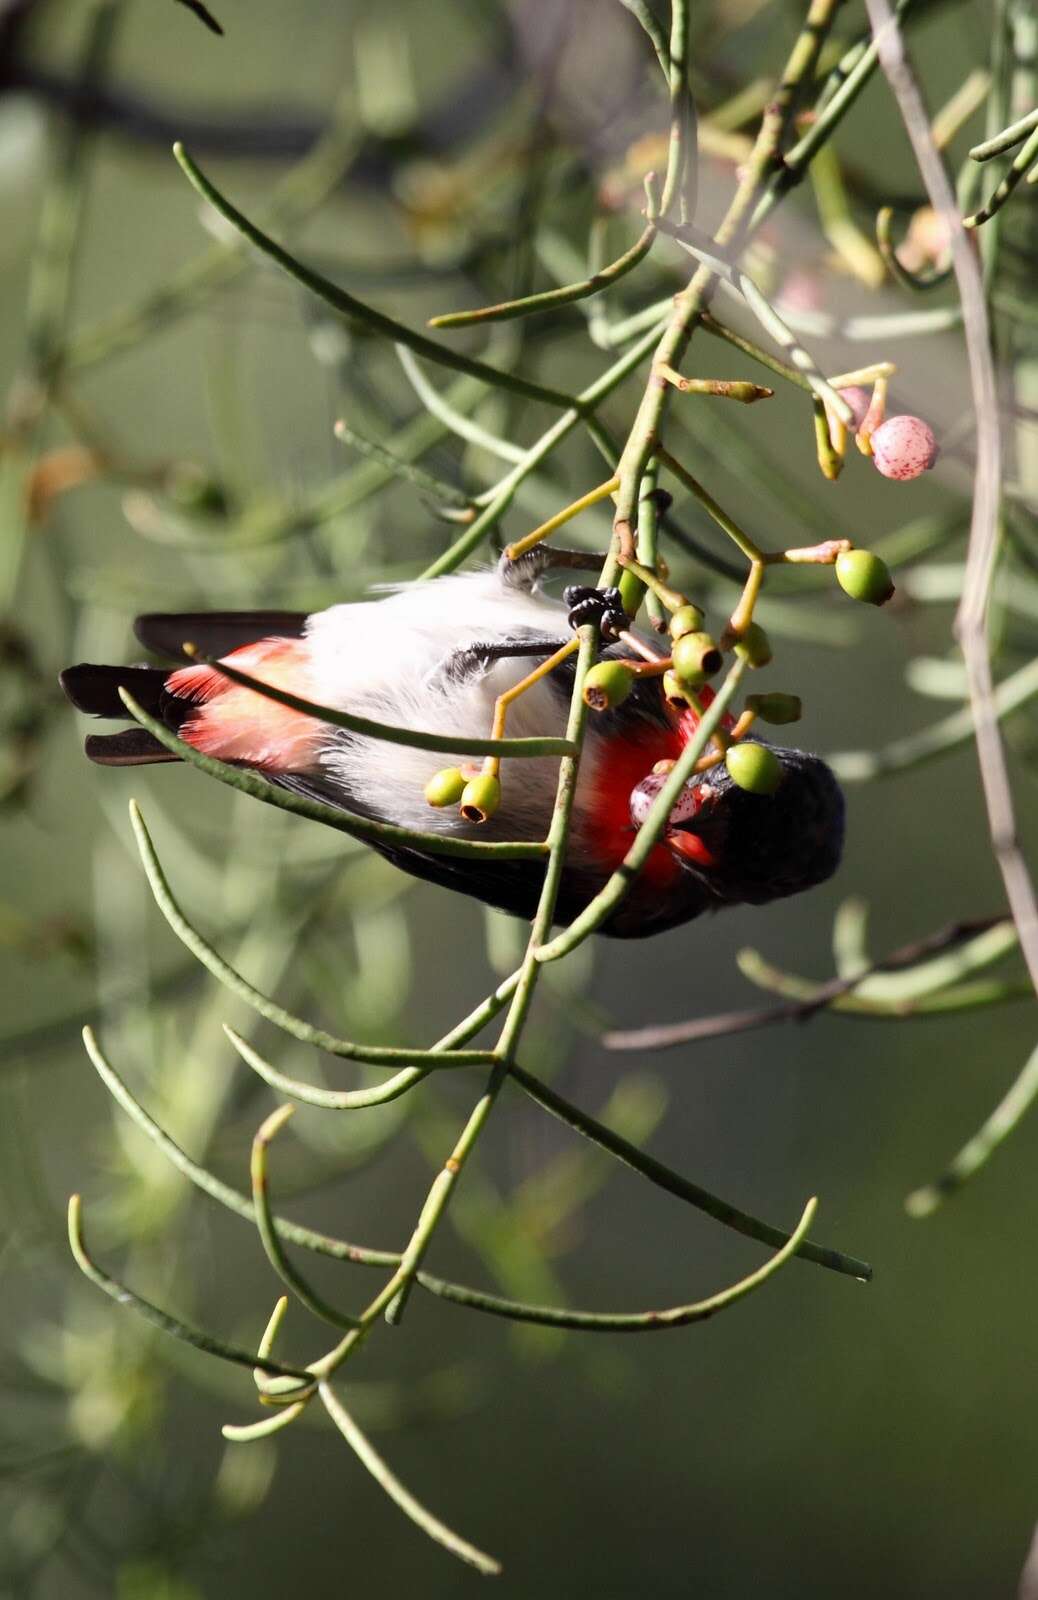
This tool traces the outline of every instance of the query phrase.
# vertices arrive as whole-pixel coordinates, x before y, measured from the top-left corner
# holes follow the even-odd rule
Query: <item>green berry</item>
[[[729,775],[737,786],[750,793],[765,795],[773,794],[781,783],[783,772],[778,758],[770,748],[754,742],[743,742],[730,747],[726,754],[725,762]]]
[[[758,718],[772,725],[781,725],[799,721],[802,714],[802,703],[799,696],[781,692],[772,692],[763,694],[751,694],[746,697],[745,704],[747,710],[755,712]]]
[[[746,661],[751,668],[759,668],[768,664],[772,659],[773,653],[769,638],[764,630],[759,624],[751,623],[734,645],[735,654]]]
[[[466,786],[466,779],[460,770],[454,766],[439,770],[425,784],[424,795],[427,803],[434,807],[444,807],[452,805],[459,801]]]
[[[678,710],[685,710],[691,703],[682,682],[674,671],[667,671],[662,677],[662,686],[664,697],[671,706]]]
[[[591,668],[584,679],[583,697],[586,704],[595,711],[603,711],[620,705],[626,700],[634,685],[634,674],[626,667],[617,661],[600,661]]]
[[[840,554],[837,558],[835,568],[837,580],[843,590],[853,599],[873,605],[884,605],[896,591],[889,571],[883,560],[870,551],[863,549],[854,549]]]
[[[672,651],[673,670],[685,687],[697,687],[718,671],[722,663],[722,657],[716,641],[710,634],[699,630],[681,635],[674,643]]]
[[[699,607],[692,604],[685,604],[673,613],[669,622],[669,631],[672,638],[676,640],[688,634],[702,631],[705,619],[704,614]]]
[[[481,774],[466,782],[460,798],[460,811],[465,820],[475,823],[484,823],[499,809],[501,798],[501,785],[497,777],[487,774]]]

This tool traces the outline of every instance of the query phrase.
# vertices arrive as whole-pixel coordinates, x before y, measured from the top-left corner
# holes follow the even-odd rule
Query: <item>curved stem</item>
[[[970,158],[978,162],[983,162],[1007,151],[1024,139],[1033,130],[1038,129],[1038,109],[1035,109],[993,137],[969,149]]]
[[[1028,139],[1011,164],[1001,181],[981,208],[972,215],[965,218],[962,225],[971,230],[979,227],[996,215],[1010,197],[1021,180],[1038,161],[1038,125]]]
[[[567,954],[598,928],[623,900],[655,845],[684,784],[688,781],[736,690],[746,668],[745,660],[739,659],[733,662],[724,683],[700,721],[695,733],[684,749],[638,831],[635,841],[622,863],[599,892],[564,931],[539,948],[536,959],[540,962],[553,961]]]
[[[247,674],[224,660],[211,657],[189,646],[191,641],[184,641],[184,652],[193,661],[204,663],[225,678],[268,699],[327,724],[343,728],[359,736],[406,747],[446,754],[492,756],[515,758],[541,758],[573,754],[573,746],[568,740],[554,737],[498,738],[466,738],[459,735],[444,735],[385,724],[368,718],[314,702]]]
[[[318,1394],[330,1417],[358,1458],[392,1500],[420,1529],[441,1546],[485,1575],[495,1575],[501,1572],[500,1563],[457,1534],[419,1502],[395,1475],[326,1382],[319,1384]]]
[[[923,292],[942,285],[952,277],[952,266],[938,270],[933,268],[922,274],[911,271],[898,257],[893,241],[892,229],[894,212],[892,207],[887,206],[878,210],[876,218],[876,236],[877,246],[884,262],[891,275],[904,287],[916,292]]]
[[[427,1076],[428,1069],[413,1066],[404,1068],[379,1085],[366,1089],[340,1091],[323,1089],[288,1076],[275,1067],[229,1025],[223,1024],[223,1031],[240,1058],[275,1090],[308,1105],[335,1111],[364,1109],[391,1102],[410,1090]]]
[[[808,1201],[798,1224],[782,1246],[762,1267],[725,1289],[703,1300],[683,1305],[632,1313],[614,1312],[594,1312],[525,1304],[478,1291],[467,1291],[461,1296],[449,1285],[425,1277],[424,1286],[441,1297],[483,1312],[516,1321],[588,1332],[653,1332],[706,1320],[758,1289],[800,1250],[817,1208],[817,1201],[813,1198]]]
[[[662,1189],[689,1203],[733,1231],[775,1248],[785,1246],[790,1236],[782,1230],[737,1208],[675,1172],[564,1098],[557,1092],[513,1063],[509,1075],[521,1089],[553,1116]],[[805,1241],[799,1251],[801,1258],[863,1281],[871,1280],[873,1270],[869,1264],[830,1248]]]
[[[130,801],[131,821],[147,878],[157,905],[176,935],[207,970],[240,999],[272,1023],[299,1040],[342,1058],[373,1065],[409,1065],[431,1063],[462,1065],[482,1064],[494,1058],[491,1051],[454,1052],[450,1057],[442,1051],[411,1050],[401,1047],[363,1046],[338,1038],[305,1022],[275,1003],[241,976],[189,922],[173,896],[136,801]]]
[[[479,378],[486,383],[556,407],[569,408],[575,404],[573,397],[495,368],[444,347],[371,307],[298,260],[239,212],[198,167],[178,141],[173,148],[174,156],[194,188],[240,233],[305,287],[342,315],[360,322],[393,341],[407,345],[418,353],[440,364]]]
[[[278,808],[322,823],[348,835],[371,843],[418,848],[429,853],[477,859],[485,857],[514,860],[536,860],[544,858],[546,851],[544,843],[518,842],[490,843],[422,832],[360,816],[276,787],[251,769],[232,766],[204,754],[174,734],[162,723],[145,711],[126,690],[120,689],[120,697],[131,716],[150,732],[163,747],[218,781]]]
[[[998,1147],[1014,1129],[1038,1096],[1038,1048],[1036,1048],[1007,1093],[979,1130],[957,1155],[937,1180],[913,1192],[906,1198],[905,1207],[910,1216],[923,1217],[932,1214],[942,1203],[975,1175],[987,1162]]]
[[[83,1232],[81,1196],[73,1194],[68,1201],[68,1230],[70,1247],[77,1265],[86,1277],[118,1303],[129,1306],[159,1330],[224,1361],[253,1370],[257,1368],[272,1375],[296,1379],[307,1385],[313,1378],[307,1370],[290,1366],[222,1342],[172,1316],[105,1272],[94,1261],[89,1253]]]
[[[282,1106],[266,1118],[253,1139],[250,1167],[251,1183],[257,1229],[266,1255],[275,1272],[312,1314],[340,1329],[356,1326],[356,1319],[339,1311],[317,1293],[295,1269],[283,1248],[270,1207],[268,1188],[267,1151],[270,1142],[294,1111],[293,1106]],[[286,1303],[282,1300],[268,1329],[271,1344]],[[261,1343],[261,1355],[266,1353]]]
[[[457,512],[469,511],[475,515],[470,497],[456,486],[436,477],[362,433],[343,419],[337,419],[333,428],[334,437],[358,453],[384,466],[393,476],[404,480],[429,496],[442,507],[447,505]]]
[[[592,297],[618,281],[635,269],[649,254],[657,232],[655,225],[650,223],[633,246],[609,265],[601,268],[583,280],[566,286],[529,295],[522,298],[470,310],[442,314],[429,319],[428,326],[439,329],[452,329],[493,322],[503,321],[551,310]]]

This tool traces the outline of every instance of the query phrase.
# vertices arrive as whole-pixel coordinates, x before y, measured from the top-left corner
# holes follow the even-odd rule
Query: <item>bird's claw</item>
[[[624,609],[620,590],[615,587],[598,588],[582,585],[570,585],[563,592],[563,599],[568,608],[568,623],[574,631],[585,625],[596,624],[604,638],[616,638],[629,624],[629,619]]]

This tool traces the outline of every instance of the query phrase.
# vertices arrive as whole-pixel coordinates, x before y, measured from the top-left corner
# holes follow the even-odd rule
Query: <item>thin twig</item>
[[[808,1021],[876,974],[903,970],[943,951],[951,949],[1002,923],[1006,919],[992,917],[956,923],[905,945],[850,977],[836,977],[817,986],[811,998],[781,1005],[693,1018],[676,1023],[648,1025],[634,1029],[612,1030],[604,1034],[601,1041],[607,1049],[621,1051],[666,1049],[684,1043],[699,1042],[789,1021],[800,1022]]]
[[[988,613],[992,580],[999,546],[1001,432],[986,301],[980,268],[958,214],[954,194],[935,144],[916,78],[906,54],[898,25],[887,0],[866,0],[880,61],[897,100],[931,203],[947,228],[962,309],[977,432],[977,458],[966,575],[955,630],[966,663],[977,750],[993,846],[1032,982],[1038,991],[1038,909],[1033,882],[1019,842],[1005,754],[999,730],[987,637]]]

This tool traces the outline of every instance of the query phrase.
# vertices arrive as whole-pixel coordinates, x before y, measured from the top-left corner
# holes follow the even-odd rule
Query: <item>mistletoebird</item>
[[[540,591],[544,572],[567,553],[536,550],[498,567],[409,584],[376,598],[307,614],[271,611],[145,615],[134,623],[139,642],[154,655],[183,663],[185,640],[205,655],[303,699],[400,728],[469,739],[488,737],[497,699],[572,638],[566,607]],[[128,719],[120,688],[194,749],[347,813],[433,834],[492,841],[545,839],[555,800],[558,757],[507,760],[499,808],[482,822],[427,804],[423,791],[445,756],[356,734],[305,715],[235,683],[209,665],[109,666],[81,664],[62,673],[62,685],[75,707],[94,716]],[[623,938],[658,933],[725,905],[764,903],[808,889],[830,877],[840,861],[844,800],[834,777],[820,758],[797,749],[773,749],[782,777],[771,794],[747,792],[721,764],[691,778],[643,869],[599,931]],[[694,709],[675,710],[661,692],[659,677],[638,678],[623,704],[589,715],[555,920],[567,924],[585,907],[624,859],[663,779],[653,768],[677,758],[699,724]],[[405,871],[523,917],[534,915],[545,867],[539,860],[443,856],[411,843],[372,841],[373,847]],[[571,658],[534,683],[509,706],[507,736],[564,736],[573,679]],[[85,753],[102,766],[136,765],[177,759],[144,728],[88,736]]]

